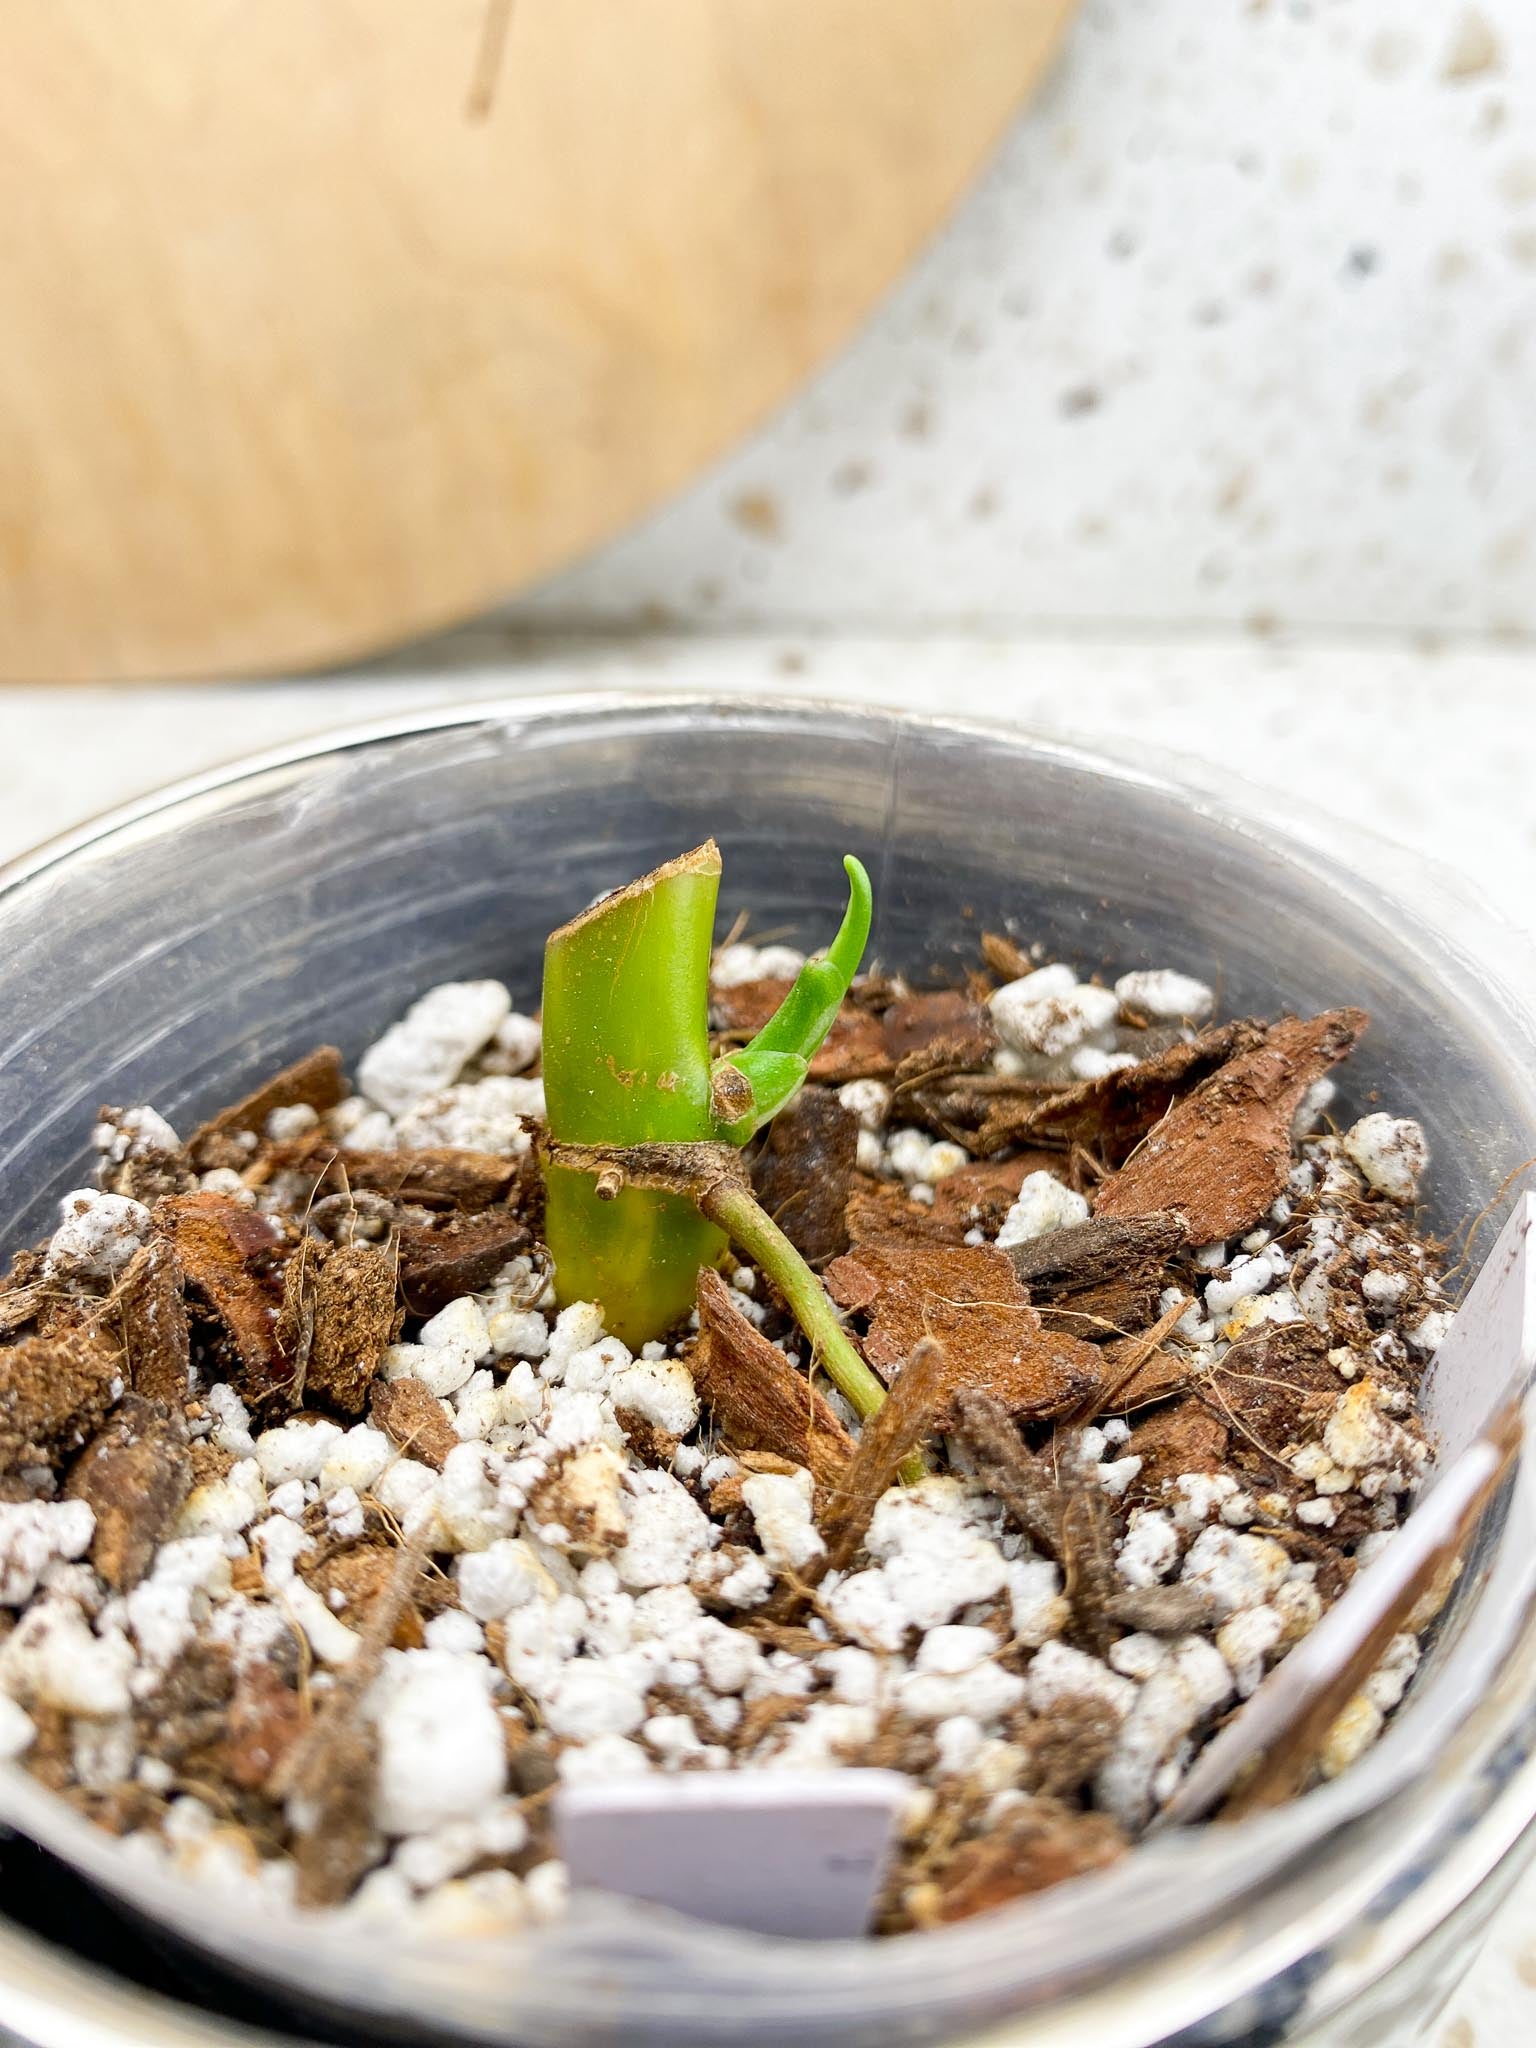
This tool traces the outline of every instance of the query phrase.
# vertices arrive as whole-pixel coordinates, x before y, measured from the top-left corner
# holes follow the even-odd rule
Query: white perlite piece
[[[686,1587],[693,1560],[715,1540],[715,1528],[687,1490],[667,1472],[641,1470],[628,1473],[624,1509],[627,1535],[625,1543],[613,1560],[623,1584],[637,1590],[668,1586]]]
[[[385,1835],[419,1834],[453,1821],[472,1819],[504,1791],[506,1764],[501,1725],[490,1697],[495,1674],[486,1659],[427,1650],[411,1652],[389,1651],[369,1698],[379,1735],[379,1765],[375,1804],[375,1821]]]
[[[534,1063],[541,1053],[542,1033],[539,1021],[523,1013],[514,1011],[502,1020],[494,1035],[494,1048],[498,1063],[510,1074],[519,1074]]]
[[[133,1647],[125,1635],[114,1631],[100,1637],[93,1633],[78,1607],[70,1600],[46,1597],[29,1608],[0,1649],[0,1688],[25,1704],[38,1704],[95,1720],[129,1712],[132,1702],[128,1681],[136,1660]]]
[[[1027,1242],[1064,1227],[1087,1221],[1090,1212],[1087,1200],[1064,1184],[1048,1171],[1040,1170],[1028,1174],[1021,1182],[1018,1197],[1007,1212],[996,1240],[999,1250]]]
[[[1201,1022],[1211,1015],[1214,1004],[1214,992],[1208,985],[1192,977],[1171,969],[1131,971],[1121,976],[1114,984],[1114,992],[1123,1011],[1158,1021]]]
[[[69,1500],[61,1502],[0,1503],[0,1606],[19,1607],[32,1597],[47,1566],[56,1559],[74,1560],[82,1557],[91,1544],[95,1521],[92,1509],[84,1500]]]
[[[1050,1059],[1064,1056],[1090,1038],[1107,1031],[1116,1021],[1120,1004],[1113,991],[1078,983],[1070,967],[1058,964],[1043,968],[999,988],[990,999],[991,1016],[1000,1038],[1015,1052]]]
[[[1353,1125],[1343,1138],[1343,1149],[1365,1177],[1370,1186],[1397,1202],[1410,1203],[1417,1197],[1419,1181],[1428,1163],[1428,1149],[1422,1127],[1415,1120],[1394,1118],[1379,1111],[1366,1116]]]
[[[782,945],[759,947],[742,941],[720,948],[713,957],[710,973],[711,985],[722,990],[732,989],[761,979],[794,979],[804,965],[806,956],[796,949]]]
[[[455,1083],[465,1064],[488,1043],[511,1011],[510,994],[500,982],[486,980],[442,984],[425,993],[362,1057],[357,1070],[358,1086],[366,1097],[393,1116],[403,1115],[418,1101]]]
[[[150,1232],[150,1212],[143,1204],[124,1196],[85,1189],[67,1195],[60,1201],[61,1222],[50,1240],[44,1266],[45,1275],[66,1280],[112,1279],[125,1268]]]
[[[877,1079],[861,1079],[842,1085],[837,1091],[839,1102],[857,1118],[862,1132],[876,1133],[883,1127],[891,1098],[890,1087]]]
[[[1189,1634],[1172,1642],[1168,1656],[1138,1690],[1122,1723],[1114,1751],[1099,1772],[1094,1788],[1098,1802],[1130,1830],[1142,1827],[1153,1809],[1155,1778],[1189,1732],[1233,1697],[1234,1681],[1225,1659],[1213,1644]]]
[[[742,1500],[752,1515],[765,1558],[773,1571],[798,1570],[825,1552],[826,1545],[815,1525],[813,1510],[814,1482],[809,1471],[801,1470],[789,1475],[754,1474],[742,1483]]]

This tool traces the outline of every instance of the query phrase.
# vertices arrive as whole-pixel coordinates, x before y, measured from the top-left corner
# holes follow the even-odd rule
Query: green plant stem
[[[861,1419],[867,1421],[885,1402],[887,1389],[858,1353],[820,1282],[790,1240],[742,1184],[719,1178],[698,1197],[701,1212],[725,1231],[739,1249],[773,1281],[830,1378]],[[925,1475],[921,1454],[913,1453],[900,1467],[901,1477],[911,1484]]]

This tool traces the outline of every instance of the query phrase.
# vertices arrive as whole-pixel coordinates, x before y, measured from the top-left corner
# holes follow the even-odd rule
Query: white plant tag
[[[851,1768],[818,1772],[750,1770],[668,1777],[642,1776],[562,1789],[555,1798],[555,1827],[572,1882],[672,1908],[695,1917],[766,1935],[830,1939],[865,1935],[911,1783],[893,1771]]]
[[[1435,1448],[1434,1462],[1420,1501],[1454,1460],[1483,1430],[1513,1394],[1525,1392],[1536,1375],[1536,1257],[1528,1240],[1536,1219],[1536,1195],[1524,1192],[1519,1199],[1425,1373],[1420,1392],[1420,1411]]]
[[[1536,1196],[1522,1195],[1426,1373],[1420,1410],[1436,1442],[1435,1459],[1418,1501],[1395,1539],[1353,1581],[1315,1629],[1271,1672],[1206,1749],[1153,1824],[1153,1831],[1198,1820],[1223,1798],[1252,1760],[1275,1748],[1329,1692],[1365,1644],[1408,1610],[1443,1556],[1466,1543],[1510,1455],[1506,1424],[1529,1398],[1536,1367],[1536,1249],[1531,1242]],[[1527,1435],[1536,1434],[1536,1419],[1526,1412]]]

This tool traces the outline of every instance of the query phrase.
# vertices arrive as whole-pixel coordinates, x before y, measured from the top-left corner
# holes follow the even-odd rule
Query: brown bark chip
[[[479,1210],[506,1202],[523,1179],[524,1165],[520,1161],[468,1149],[445,1147],[393,1152],[343,1151],[303,1140],[271,1149],[273,1165],[313,1175],[312,1196],[323,1190],[361,1189],[425,1207]]]
[[[303,1397],[352,1418],[362,1414],[367,1403],[369,1388],[397,1328],[395,1261],[391,1252],[365,1242],[329,1246],[312,1244],[305,1247],[314,1272],[314,1303]]]
[[[332,1733],[325,1749],[324,1768],[303,1776],[293,1789],[301,1823],[294,1830],[293,1855],[297,1870],[295,1896],[298,1906],[320,1908],[343,1904],[378,1856],[381,1844],[374,1828],[372,1813],[378,1766],[378,1736],[373,1724],[354,1718]],[[291,1747],[285,1754],[290,1758],[297,1752]]]
[[[1337,1371],[1328,1363],[1328,1337],[1308,1322],[1268,1324],[1230,1346],[1210,1376],[1210,1392],[1218,1410],[1233,1417],[1248,1442],[1269,1448],[1276,1459],[1288,1447],[1317,1440],[1343,1388]]]
[[[1200,1244],[1237,1236],[1257,1223],[1284,1190],[1291,1162],[1290,1127],[1296,1111],[1310,1086],[1349,1053],[1369,1023],[1364,1011],[1340,1008],[1309,1020],[1286,1019],[1271,1028],[1261,1045],[1230,1060],[1170,1112],[1120,1171],[1099,1189],[1095,1206],[1099,1217],[1131,1217],[1175,1209],[1186,1218],[1192,1243]]]
[[[403,1302],[412,1315],[429,1316],[453,1300],[488,1286],[506,1265],[533,1242],[529,1228],[514,1208],[500,1204],[469,1214],[450,1212],[425,1225],[403,1226],[398,1235],[399,1286]]]
[[[1187,1242],[1186,1225],[1177,1214],[1155,1214],[1120,1220],[1102,1217],[1057,1229],[1024,1243],[1010,1247],[1007,1254],[1033,1302],[1054,1301],[1149,1270],[1161,1281],[1166,1264]]]
[[[1046,1233],[1041,1237],[1011,1248],[1008,1253],[1033,1302],[1041,1306],[1047,1327],[1061,1327],[1094,1342],[1143,1327],[1157,1312],[1169,1260],[1187,1240],[1182,1218],[1172,1214],[1124,1219],[1099,1218]]]
[[[156,1225],[170,1240],[181,1269],[203,1313],[201,1318],[239,1392],[260,1403],[284,1392],[291,1376],[278,1344],[276,1332],[277,1299],[265,1273],[282,1239],[265,1217],[219,1194],[200,1193],[168,1198],[153,1211]]]
[[[826,1040],[811,1062],[809,1080],[834,1086],[865,1077],[889,1080],[904,1059],[939,1039],[953,1041],[973,1063],[986,1059],[996,1042],[986,1013],[963,992],[948,990],[890,997],[890,986],[865,977],[844,1002]],[[763,1028],[790,989],[788,980],[767,978],[712,992],[712,1012],[718,1027],[736,1040],[747,1039]]]
[[[1100,1699],[1086,1694],[1069,1694],[1055,1700],[1047,1716],[1020,1718],[1020,1724],[1009,1731],[1009,1739],[1024,1747],[1028,1759],[1024,1774],[1024,1790],[1063,1799],[1072,1797],[1090,1782],[1116,1745],[1121,1716]]]
[[[957,990],[942,990],[900,998],[884,1011],[881,1022],[886,1051],[896,1069],[915,1054],[942,1045],[947,1058],[977,1065],[989,1058],[998,1041],[988,1013],[968,996]]]
[[[198,1166],[210,1166],[227,1163],[214,1141],[235,1133],[250,1132],[262,1136],[268,1115],[275,1109],[306,1105],[320,1114],[338,1105],[348,1092],[340,1054],[337,1048],[323,1044],[273,1075],[254,1090],[217,1113],[194,1132],[187,1147]]]
[[[887,1076],[892,1068],[879,1017],[858,1002],[856,993],[845,1000],[824,1042],[810,1064],[809,1079],[837,1086],[856,1078]],[[716,1029],[729,1035],[733,1042],[744,1042],[763,1028],[783,1000],[792,984],[786,979],[762,978],[723,990],[711,991],[711,1019]]]
[[[1223,1618],[1224,1610],[1220,1602],[1199,1585],[1174,1584],[1122,1589],[1106,1601],[1106,1610],[1112,1619],[1130,1629],[1160,1635],[1180,1635],[1212,1626]]]
[[[1114,1166],[1176,1102],[1217,1067],[1263,1041],[1266,1025],[1241,1019],[1233,1024],[1214,1024],[1196,1036],[1152,1051],[1134,1067],[1119,1067],[1093,1081],[1075,1081],[1071,1087],[989,1073],[957,1073],[932,1079],[914,1094],[926,1117],[984,1159],[1021,1144],[1062,1148],[1084,1145]]]
[[[94,1512],[95,1526],[90,1552],[91,1564],[116,1592],[128,1591],[142,1579],[174,1522],[192,1484],[192,1464],[187,1449],[185,1424],[180,1411],[129,1392],[70,1472],[65,1495],[85,1500]]]
[[[370,1391],[372,1419],[407,1456],[440,1470],[459,1440],[440,1402],[420,1380],[408,1376],[392,1380],[376,1380]]]
[[[733,1306],[729,1289],[712,1268],[699,1274],[700,1334],[688,1361],[701,1397],[714,1413],[727,1445],[774,1451],[811,1471],[819,1487],[834,1483],[854,1451],[854,1441],[815,1387]]]
[[[1107,1606],[1121,1585],[1115,1568],[1115,1515],[1091,1463],[1080,1456],[1075,1434],[1053,1445],[1051,1456],[1031,1453],[1002,1404],[984,1392],[966,1391],[957,1402],[956,1429],[977,1462],[978,1475],[1035,1544],[1062,1566],[1064,1594],[1073,1609],[1075,1629],[1099,1655],[1105,1652],[1117,1634]]]
[[[871,1367],[888,1378],[926,1335],[945,1346],[951,1395],[973,1389],[994,1396],[1012,1416],[1043,1417],[1063,1412],[1084,1399],[1103,1379],[1098,1350],[1070,1335],[1044,1330],[1006,1254],[989,1247],[906,1247],[899,1251],[866,1245],[832,1263],[825,1278],[838,1304],[871,1317],[864,1349]]]
[[[141,1247],[127,1268],[115,1296],[128,1374],[134,1391],[147,1398],[177,1404],[186,1396],[190,1364],[190,1336],[181,1273],[169,1241],[156,1237]]]
[[[950,1216],[910,1200],[904,1187],[860,1178],[853,1188],[843,1216],[851,1248],[856,1252],[866,1245],[898,1250],[911,1246],[957,1245],[963,1242],[965,1228]]]
[[[251,1793],[262,1789],[299,1739],[307,1722],[299,1695],[287,1685],[281,1674],[266,1662],[253,1662],[240,1670],[229,1707],[224,1747],[224,1766],[236,1787]]]
[[[122,1364],[116,1349],[90,1332],[68,1330],[28,1337],[0,1349],[0,1474],[25,1466],[48,1466],[58,1470],[87,1443],[105,1419],[122,1384]]]
[[[1060,1153],[1037,1150],[962,1168],[936,1182],[931,1216],[951,1228],[957,1242],[972,1228],[980,1228],[990,1237],[996,1237],[1027,1176],[1040,1169],[1061,1176],[1065,1165]]]
[[[97,1123],[118,1132],[117,1138],[109,1142],[98,1165],[98,1183],[104,1191],[135,1199],[150,1207],[164,1196],[191,1191],[198,1183],[187,1148],[179,1144],[162,1147],[146,1144],[143,1135],[132,1127],[124,1128],[124,1122],[132,1114],[119,1106],[103,1105],[98,1112]]]
[[[1147,1420],[1134,1427],[1123,1454],[1141,1456],[1143,1463],[1136,1482],[1136,1491],[1156,1496],[1165,1483],[1185,1473],[1216,1473],[1224,1470],[1229,1436],[1228,1428],[1192,1394],[1154,1412]]]
[[[1009,1810],[993,1830],[960,1846],[938,1880],[935,1919],[943,1924],[961,1920],[1118,1860],[1129,1847],[1123,1832],[1107,1815],[1081,1812],[1049,1798],[1034,1798]]]
[[[840,1477],[829,1486],[820,1528],[827,1547],[817,1579],[828,1571],[844,1571],[860,1549],[876,1508],[907,1456],[916,1450],[933,1426],[936,1411],[950,1392],[944,1347],[931,1339],[923,1339],[892,1381],[888,1398],[865,1425],[856,1449]]]
[[[751,1173],[757,1199],[810,1264],[819,1266],[847,1249],[849,1238],[844,1215],[855,1172],[859,1123],[831,1089],[808,1086],[771,1122]]]

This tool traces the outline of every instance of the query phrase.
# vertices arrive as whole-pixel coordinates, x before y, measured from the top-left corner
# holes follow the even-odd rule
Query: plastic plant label
[[[855,1938],[866,1934],[910,1784],[895,1772],[856,1768],[812,1773],[766,1770],[617,1779],[601,1785],[565,1787],[555,1800],[555,1827],[572,1883],[668,1907],[701,1919],[760,1934],[815,1939]]]
[[[1421,1413],[1436,1450],[1426,1495],[1462,1450],[1476,1438],[1513,1394],[1527,1390],[1536,1376],[1536,1259],[1529,1239],[1536,1220],[1536,1195],[1523,1193],[1425,1372],[1420,1398]]]
[[[1428,1367],[1422,1399],[1422,1413],[1437,1446],[1433,1465],[1415,1507],[1394,1540],[1360,1573],[1322,1620],[1265,1679],[1210,1744],[1154,1822],[1154,1829],[1194,1822],[1222,1800],[1256,1759],[1267,1760],[1344,1702],[1329,1705],[1339,1689],[1355,1689],[1400,1626],[1441,1565],[1466,1548],[1518,1445],[1523,1410],[1526,1433],[1536,1433],[1531,1388],[1536,1375],[1536,1197],[1523,1195],[1455,1317],[1451,1330]]]

